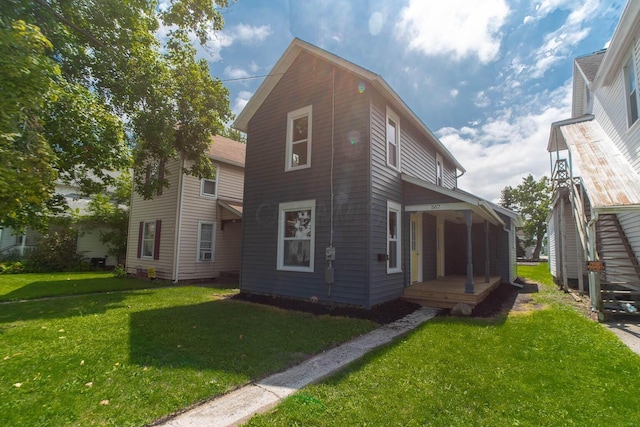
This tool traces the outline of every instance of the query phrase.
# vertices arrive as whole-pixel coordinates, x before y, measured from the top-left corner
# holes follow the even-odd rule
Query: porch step
[[[501,277],[492,277],[488,283],[484,283],[484,279],[475,278],[474,283],[474,293],[464,293],[466,279],[462,276],[455,276],[419,283],[405,288],[403,299],[425,306],[440,308],[450,309],[454,307],[459,303],[465,303],[472,307],[472,308],[486,298],[487,295],[501,283]]]

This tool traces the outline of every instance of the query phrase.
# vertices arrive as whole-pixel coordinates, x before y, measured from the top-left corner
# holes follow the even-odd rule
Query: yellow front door
[[[420,213],[411,215],[410,241],[411,249],[411,283],[422,282],[422,214]]]

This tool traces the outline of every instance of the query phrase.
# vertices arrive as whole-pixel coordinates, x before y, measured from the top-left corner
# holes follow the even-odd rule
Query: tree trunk
[[[536,239],[536,244],[534,250],[532,254],[532,259],[534,260],[538,260],[539,258],[542,247],[542,243],[544,235],[537,234]]]

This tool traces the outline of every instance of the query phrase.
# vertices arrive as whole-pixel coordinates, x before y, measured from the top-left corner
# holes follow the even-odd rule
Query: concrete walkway
[[[438,309],[424,307],[404,318],[375,330],[316,356],[286,371],[272,375],[258,382],[250,384],[178,415],[162,424],[157,425],[172,427],[201,426],[235,426],[245,422],[255,414],[265,412],[278,404],[280,400],[291,395],[306,386],[318,382],[366,354],[370,351],[390,342],[403,335],[436,316]]]
[[[621,341],[628,346],[631,350],[640,355],[640,320],[636,318],[632,318],[633,319],[616,320],[603,323],[606,327],[616,334]]]

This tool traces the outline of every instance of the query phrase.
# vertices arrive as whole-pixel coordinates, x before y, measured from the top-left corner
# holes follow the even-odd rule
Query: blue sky
[[[356,1],[312,0],[239,0],[223,11],[225,26],[224,31],[212,35],[212,40],[199,54],[208,61],[213,75],[223,80],[228,88],[233,112],[239,113],[263,79],[249,77],[267,74],[295,36],[318,46],[382,76],[416,114],[441,140],[467,170],[458,183],[461,188],[488,199],[498,201],[502,187],[518,185],[529,172],[537,178],[549,174],[549,157],[545,150],[551,122],[569,118],[573,58],[605,48],[612,36],[625,4],[625,0],[445,0],[360,0]]]

